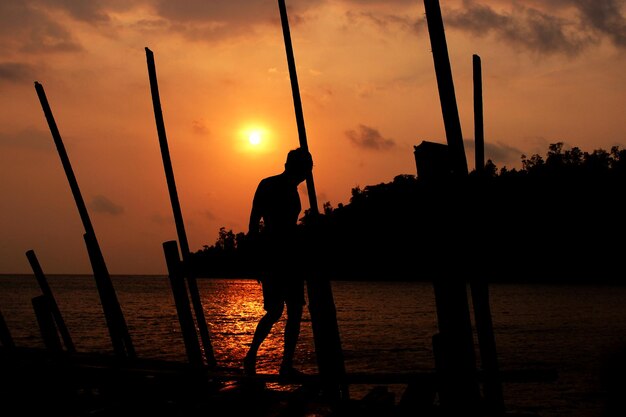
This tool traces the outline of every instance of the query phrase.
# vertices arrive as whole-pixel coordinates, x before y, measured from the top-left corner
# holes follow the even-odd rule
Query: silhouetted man
[[[301,148],[297,148],[288,153],[284,171],[280,174],[263,179],[259,184],[255,193],[250,217],[248,238],[256,241],[256,247],[261,251],[262,273],[261,279],[263,292],[265,314],[257,325],[250,348],[244,360],[244,372],[249,375],[254,374],[258,349],[282,315],[285,304],[287,308],[287,319],[284,335],[284,352],[279,374],[284,377],[300,373],[293,368],[293,358],[300,331],[300,326],[304,303],[304,280],[298,273],[295,261],[299,246],[297,230],[298,217],[301,211],[301,203],[297,188],[312,170],[313,162],[309,152]]]

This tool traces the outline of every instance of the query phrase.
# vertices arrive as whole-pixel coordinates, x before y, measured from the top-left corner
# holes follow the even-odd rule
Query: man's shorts
[[[282,309],[283,304],[290,305],[305,305],[304,288],[304,280],[300,279],[280,279],[267,277],[262,280],[262,284],[264,303],[264,309],[267,311],[278,308]]]

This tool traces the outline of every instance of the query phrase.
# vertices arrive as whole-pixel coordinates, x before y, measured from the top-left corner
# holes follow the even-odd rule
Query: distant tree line
[[[429,280],[440,277],[469,280],[552,282],[614,282],[624,279],[624,237],[626,232],[624,194],[626,190],[626,151],[614,146],[609,152],[601,149],[588,153],[575,147],[567,151],[561,142],[550,145],[545,158],[537,154],[528,157],[522,155],[522,169],[497,168],[490,159],[481,172],[473,171],[465,178],[444,178],[426,181],[409,174],[397,175],[392,182],[353,188],[349,202],[333,208],[329,202],[323,203],[323,212],[316,217],[307,209],[298,224],[303,244],[299,274],[307,274],[310,279],[322,275],[333,280]],[[235,233],[222,227],[215,243],[192,254],[192,263],[199,277],[259,277],[262,262],[254,245],[243,232]]]

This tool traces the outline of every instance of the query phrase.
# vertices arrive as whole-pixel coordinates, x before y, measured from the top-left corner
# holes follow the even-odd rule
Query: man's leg
[[[250,348],[249,349],[244,360],[244,369],[245,373],[251,375],[255,374],[256,357],[260,346],[265,339],[269,334],[273,326],[280,318],[282,315],[283,309],[282,305],[269,309],[261,319],[257,325]]]
[[[301,321],[303,312],[302,304],[298,302],[299,303],[287,303],[287,321],[285,326],[284,339],[284,352],[281,367],[281,374],[288,373],[293,371],[293,360],[297,343],[299,338]]]

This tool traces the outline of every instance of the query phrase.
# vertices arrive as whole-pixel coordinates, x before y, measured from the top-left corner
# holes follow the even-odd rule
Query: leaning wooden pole
[[[316,277],[307,281],[307,289],[309,297],[309,304],[318,368],[328,396],[340,399],[349,399],[349,392],[345,380],[345,367],[336,315],[336,310],[329,278]],[[284,0],[278,0],[280,14],[289,71],[300,147],[308,150],[308,145],[294,55],[292,44],[286,7]],[[317,200],[312,173],[306,177],[306,181],[311,213],[315,216],[319,215]]]
[[[428,29],[429,33],[442,112],[447,142],[450,150],[451,166],[453,173],[463,176],[468,173],[467,163],[464,149],[462,132],[456,99],[451,67],[449,57],[442,16],[438,0],[424,0]]]
[[[62,344],[55,321],[51,299],[45,295],[41,295],[34,297],[31,301],[44,345],[49,351],[57,353],[62,352]]]
[[[443,382],[440,394],[442,406],[454,413],[463,411],[472,413],[477,410],[480,393],[477,379],[473,337],[465,279],[445,275],[433,281],[436,300],[439,334],[433,339],[437,366]],[[467,163],[463,144],[463,140],[442,16],[438,0],[424,0],[427,23],[433,56],[435,70],[447,141],[450,154],[451,170],[457,181],[468,175]],[[450,224],[459,224],[460,220],[456,218],[449,218]],[[459,255],[451,250],[447,256],[453,258]],[[450,236],[454,241],[459,240],[462,236]],[[450,200],[457,201],[456,195]]]
[[[170,283],[183,339],[184,344],[187,354],[188,360],[191,365],[201,366],[203,362],[199,341],[197,336],[189,302],[189,297],[184,279],[183,268],[179,253],[178,244],[174,239],[163,243],[163,248],[169,275]]]
[[[42,291],[43,295],[49,299],[49,308],[55,323],[57,329],[61,336],[66,349],[68,352],[73,353],[76,351],[74,344],[51,289],[49,285],[46,277],[35,254],[34,250],[27,250],[26,255],[39,286]]]
[[[123,358],[132,359],[136,357],[135,352],[122,311],[113,286],[85,204],[83,199],[68,156],[54,118],[43,87],[40,83],[35,82],[35,88],[64,169],[85,230],[84,238],[102,306],[110,336],[116,356]]]
[[[153,51],[145,47],[150,85],[155,118],[163,163],[179,242],[182,255],[184,269],[191,299],[196,318],[196,322],[204,350],[207,365],[212,367],[216,366],[216,362],[200,296],[194,272],[191,267],[190,252],[175,181],[169,150],[159,93],[154,56]]]
[[[480,55],[473,54],[473,96],[474,116],[475,150],[475,169],[476,173],[481,174],[484,172],[484,134],[483,111],[482,77],[482,68]]]

